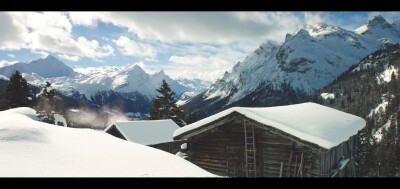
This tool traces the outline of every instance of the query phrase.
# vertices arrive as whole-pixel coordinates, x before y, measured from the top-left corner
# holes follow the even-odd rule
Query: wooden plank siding
[[[194,136],[188,139],[189,160],[199,166],[211,172],[222,176],[239,177],[244,177],[246,174],[244,152],[244,128],[243,118],[232,120],[217,127]],[[311,147],[295,141],[291,138],[274,133],[264,126],[257,123],[247,120],[246,124],[253,124],[254,128],[256,152],[257,177],[279,177],[281,161],[284,165],[283,176],[293,177],[297,175],[294,168],[299,168],[301,153],[303,152],[304,158],[303,177],[319,176],[319,169],[320,159],[318,155],[318,151]],[[290,154],[292,152],[291,165],[288,166]],[[249,136],[252,132],[248,131]],[[233,156],[237,156],[236,160]]]
[[[212,173],[223,176],[234,177],[246,177],[246,172],[244,122],[248,125],[252,125],[254,129],[256,157],[256,165],[257,177],[279,177],[282,169],[282,177],[330,177],[332,169],[336,168],[341,160],[348,158],[350,159],[348,166],[338,172],[337,176],[355,176],[354,162],[353,157],[353,151],[356,147],[355,136],[333,148],[327,149],[321,147],[317,145],[300,139],[295,136],[286,133],[275,128],[258,122],[248,118],[240,114],[233,114],[220,119],[213,123],[205,125],[208,129],[204,131],[196,131],[196,134],[192,134],[187,138],[188,150],[188,160],[202,168]],[[303,157],[302,171],[299,172],[302,155]],[[248,137],[252,134],[250,130],[247,130]]]
[[[356,143],[357,145],[356,141],[357,139],[355,134],[354,136],[350,137],[348,141],[343,142],[337,146],[330,149],[325,153],[320,154],[321,163],[322,161],[320,168],[321,176],[328,177],[332,176],[331,170],[337,167],[339,162],[344,159],[349,159],[349,163],[347,165],[344,169],[339,171],[339,173],[336,177],[354,177],[356,176],[355,172],[353,151],[357,148]]]

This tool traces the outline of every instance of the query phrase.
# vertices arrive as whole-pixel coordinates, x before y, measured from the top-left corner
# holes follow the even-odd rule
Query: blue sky
[[[45,57],[50,54],[61,60],[72,68],[80,68],[110,66],[120,67],[130,64],[137,64],[150,73],[163,69],[165,73],[174,78],[180,77],[192,79],[197,78],[212,81],[234,66],[237,62],[242,60],[262,43],[268,40],[283,42],[286,33],[294,33],[303,24],[325,23],[351,30],[358,28],[374,16],[379,14],[386,18],[389,22],[400,19],[400,12],[105,12],[0,12],[0,24],[2,28],[0,32],[0,66],[20,62],[26,62]]]

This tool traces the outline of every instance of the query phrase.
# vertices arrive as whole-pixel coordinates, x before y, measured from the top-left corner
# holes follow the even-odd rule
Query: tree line
[[[357,134],[358,142],[358,151],[355,155],[357,175],[368,177],[389,177],[400,176],[400,82],[399,73],[391,72],[389,80],[384,81],[381,74],[391,68],[395,70],[400,70],[400,45],[388,46],[373,53],[359,62],[369,62],[373,64],[356,64],[340,76],[333,82],[322,89],[317,91],[312,95],[308,97],[305,101],[311,101],[343,111],[364,118],[366,122],[366,126]],[[334,94],[334,98],[329,98],[325,99],[321,97],[321,93],[329,93]]]
[[[0,96],[0,110],[5,110],[13,108],[24,107],[30,107],[36,109],[36,112],[40,121],[52,124],[64,125],[61,122],[55,123],[56,120],[54,116],[56,114],[62,115],[63,113],[62,109],[57,100],[56,89],[52,88],[51,83],[47,82],[38,95],[34,95],[27,81],[23,77],[21,73],[17,70],[15,73],[10,76],[9,81],[7,81],[2,92]]]

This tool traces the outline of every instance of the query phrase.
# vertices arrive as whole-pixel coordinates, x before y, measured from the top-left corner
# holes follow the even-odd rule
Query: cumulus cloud
[[[220,58],[217,56],[212,56],[208,57],[196,55],[190,55],[186,56],[172,56],[168,59],[172,64],[164,68],[165,72],[173,78],[180,77],[192,79],[201,79],[211,81],[223,74],[225,71],[233,66],[233,63]]]
[[[33,53],[37,54],[42,55],[42,58],[45,58],[50,54],[44,51],[40,51],[32,50],[31,53]]]
[[[119,50],[120,50],[122,54],[127,55],[143,57],[149,57],[153,58],[156,57],[156,50],[151,46],[143,43],[139,43],[133,40],[132,40],[125,36],[120,36],[117,40],[113,40],[113,41],[116,45],[120,47]]]
[[[81,57],[98,58],[113,55],[114,49],[109,45],[100,45],[97,40],[90,40],[81,36],[77,38],[71,34],[73,27],[66,13],[60,12],[2,12],[0,15],[0,24],[2,25],[2,29],[0,32],[0,49],[17,50],[24,48],[36,51],[45,51],[67,55],[71,58]]]
[[[126,28],[142,39],[154,39],[166,42],[186,41],[193,42],[228,43],[235,41],[258,39],[278,39],[283,40],[285,32],[292,32],[299,24],[299,19],[290,13],[284,12],[99,12],[71,12],[69,14],[73,23],[88,26],[99,20]]]
[[[304,12],[304,23],[313,25],[311,24],[327,23],[332,22],[330,18],[329,14],[328,14],[321,12]]]
[[[80,58],[77,56],[71,56],[64,54],[60,54],[62,55],[58,55],[58,57],[68,60],[73,61],[78,61]]]
[[[19,49],[25,45],[24,42],[25,44],[24,37],[25,39],[28,32],[28,31],[21,23],[14,21],[14,20],[11,15],[5,12],[0,12],[0,23],[1,27],[0,34],[0,48],[1,50],[6,49],[10,50]]]
[[[20,61],[14,61],[0,60],[0,67],[9,66],[19,62]]]

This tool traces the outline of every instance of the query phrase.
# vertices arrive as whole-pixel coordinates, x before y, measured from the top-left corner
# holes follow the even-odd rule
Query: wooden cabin
[[[180,128],[175,122],[170,119],[166,120],[150,120],[130,121],[116,122],[111,124],[103,130],[108,133],[116,137],[129,141],[153,147],[170,153],[175,154],[180,151],[180,145],[185,141],[174,141],[172,137],[174,132],[175,131]]]
[[[250,108],[234,107],[176,130],[174,134],[174,140],[187,140],[188,160],[209,172],[222,176],[235,177],[351,177],[355,176],[353,151],[357,148],[355,141],[357,132],[365,126],[365,119],[314,103],[304,103],[293,105],[263,108]]]

